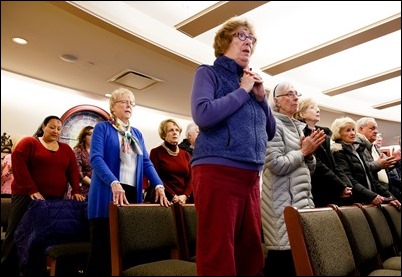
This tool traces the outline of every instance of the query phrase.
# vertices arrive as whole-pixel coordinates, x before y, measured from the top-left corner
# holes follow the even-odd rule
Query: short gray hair
[[[369,122],[373,122],[376,123],[375,119],[371,117],[364,117],[360,118],[360,119],[356,121],[356,128],[359,129],[361,128],[359,127],[365,127]]]
[[[186,129],[186,133],[185,134],[188,139],[189,135],[188,137],[189,133],[194,132],[195,132],[197,127],[199,127],[193,122],[192,122],[188,124]]]
[[[279,110],[274,100],[274,99],[276,96],[281,94],[281,92],[286,91],[289,87],[293,87],[291,83],[286,81],[284,82],[282,82],[276,85],[273,90],[269,95],[268,101],[269,105],[273,111],[278,112]]]

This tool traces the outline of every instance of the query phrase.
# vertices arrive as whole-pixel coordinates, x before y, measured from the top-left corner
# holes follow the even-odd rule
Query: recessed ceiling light
[[[12,41],[18,44],[23,45],[27,45],[28,43],[28,41],[22,38],[16,37],[11,39],[13,40]]]
[[[78,57],[74,55],[70,54],[64,54],[60,56],[60,59],[66,62],[68,62],[72,63],[77,61],[78,59]]]

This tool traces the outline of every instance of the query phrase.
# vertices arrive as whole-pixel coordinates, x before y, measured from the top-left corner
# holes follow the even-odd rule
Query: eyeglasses
[[[130,105],[131,107],[135,107],[136,104],[134,102],[127,100],[118,100],[120,101],[115,101],[115,103],[123,103],[125,105]]]
[[[300,97],[302,96],[302,94],[296,91],[297,92],[290,91],[290,92],[283,94],[275,96],[276,97],[280,97],[285,96],[289,97],[294,98],[295,96]]]
[[[245,33],[241,32],[236,32],[238,33],[233,34],[233,36],[237,36],[241,41],[245,41],[246,39],[250,39],[253,44],[255,44],[257,39],[253,36],[251,35],[247,36]]]

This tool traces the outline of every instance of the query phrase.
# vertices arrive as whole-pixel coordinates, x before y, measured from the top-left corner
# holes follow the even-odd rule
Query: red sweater
[[[156,170],[164,185],[166,194],[168,199],[171,200],[174,195],[184,195],[188,196],[192,193],[191,176],[191,167],[190,163],[191,157],[189,153],[183,150],[180,150],[177,156],[172,156],[161,146],[158,147],[154,148],[150,151],[150,158],[153,163]]]
[[[79,170],[75,155],[71,147],[67,144],[59,142],[59,149],[56,151],[51,151],[45,148],[37,138],[33,137],[26,137],[20,141],[12,153],[12,160],[14,180],[11,186],[13,195],[30,195],[39,191],[44,198],[63,198],[68,188],[69,183],[72,188],[72,194],[80,193],[79,184]]]

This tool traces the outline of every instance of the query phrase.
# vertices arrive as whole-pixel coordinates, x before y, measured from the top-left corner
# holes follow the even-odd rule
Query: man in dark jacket
[[[179,147],[180,148],[186,151],[187,151],[191,156],[195,145],[195,142],[199,132],[199,128],[194,122],[190,122],[192,123],[189,123],[186,129],[186,138],[178,145]]]
[[[378,126],[374,118],[364,117],[356,121],[357,140],[365,146],[364,158],[372,172],[373,176],[382,186],[390,191],[394,196],[396,198],[401,201],[401,181],[397,173],[395,177],[395,167],[400,167],[400,157],[398,161],[395,157],[389,157],[382,153],[379,148],[374,142],[376,141],[378,133]]]

